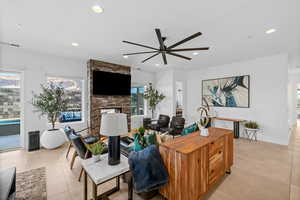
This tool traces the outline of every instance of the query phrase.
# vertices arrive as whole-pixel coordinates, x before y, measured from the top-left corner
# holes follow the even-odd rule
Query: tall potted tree
[[[64,88],[59,85],[58,87],[52,83],[48,86],[41,85],[42,91],[39,95],[33,93],[32,105],[36,108],[35,112],[39,112],[41,116],[47,116],[48,121],[51,123],[51,129],[44,131],[41,137],[41,145],[47,149],[53,149],[58,147],[62,145],[65,141],[65,137],[63,132],[55,127],[55,125],[59,117],[61,112],[66,111],[68,106],[69,100],[65,94]]]
[[[158,104],[164,99],[165,99],[165,95],[164,95],[157,90],[153,88],[152,84],[150,82],[149,85],[146,89],[143,96],[148,102],[148,105],[150,109],[152,114],[152,118],[154,118],[154,113]]]

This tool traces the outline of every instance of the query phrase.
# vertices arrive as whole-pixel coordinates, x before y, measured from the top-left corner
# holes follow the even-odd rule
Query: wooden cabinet
[[[168,185],[160,189],[160,193],[169,200],[198,200],[202,198],[210,188],[214,186],[227,171],[229,171],[233,163],[233,131],[224,129],[210,127],[209,130],[209,136],[207,137],[200,136],[199,131],[186,136],[180,137],[162,144],[160,146],[160,152],[165,165],[169,174],[169,181]]]

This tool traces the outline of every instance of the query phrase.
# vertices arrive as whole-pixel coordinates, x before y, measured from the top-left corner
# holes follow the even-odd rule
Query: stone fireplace
[[[88,99],[88,108],[89,112],[88,121],[88,126],[90,127],[90,131],[92,135],[99,135],[101,118],[101,113],[107,113],[118,112],[127,114],[128,126],[129,131],[130,129],[131,103],[131,99],[130,95],[126,96],[122,96],[98,95],[93,95],[93,70],[100,71],[125,74],[130,74],[130,67],[121,65],[115,64],[94,60],[89,60],[87,64],[88,92],[89,90]]]

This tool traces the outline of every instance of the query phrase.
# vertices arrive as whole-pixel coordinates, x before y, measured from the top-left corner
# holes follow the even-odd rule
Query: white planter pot
[[[97,155],[92,155],[92,158],[95,163],[101,160],[101,154]]]
[[[49,149],[54,149],[59,147],[65,143],[66,141],[65,135],[63,131],[63,130],[58,129],[56,130],[48,130],[44,131],[41,137],[41,144],[44,148]]]
[[[200,128],[200,135],[203,136],[209,136],[209,133],[208,128]]]
[[[246,127],[244,128],[248,131],[259,131],[259,129],[247,128]]]

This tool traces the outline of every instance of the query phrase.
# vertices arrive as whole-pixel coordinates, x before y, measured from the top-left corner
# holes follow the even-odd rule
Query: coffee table
[[[123,155],[121,155],[121,160],[120,164],[116,165],[108,165],[108,155],[104,153],[101,157],[101,160],[95,163],[93,159],[92,158],[84,160],[82,160],[82,166],[84,170],[84,200],[87,200],[88,186],[87,181],[87,177],[91,178],[92,184],[92,188],[93,200],[102,199],[103,199],[112,194],[120,190],[120,176],[130,171],[127,157]],[[116,186],[110,190],[104,193],[103,193],[98,196],[97,191],[97,187],[102,184],[116,178]],[[132,200],[132,181],[131,179],[128,183],[128,200]]]

